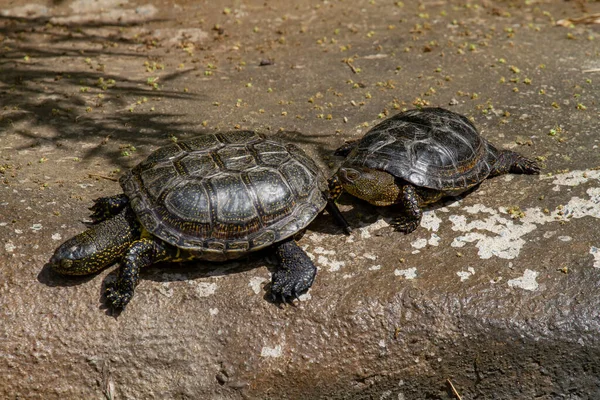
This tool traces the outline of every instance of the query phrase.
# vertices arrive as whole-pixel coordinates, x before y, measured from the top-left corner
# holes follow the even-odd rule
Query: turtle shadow
[[[384,206],[375,206],[365,201],[344,192],[337,201],[338,204],[345,206],[352,206],[352,209],[342,213],[352,228],[361,228],[376,222],[380,218],[390,225],[391,225],[396,218],[403,215],[404,211],[401,205]],[[436,202],[426,205],[421,208],[423,212],[434,211],[447,207],[454,207],[465,198],[479,189],[479,184],[456,196],[447,196]],[[336,231],[342,232],[341,227]],[[329,231],[335,231],[335,227]]]
[[[260,268],[265,266],[272,274],[278,267],[270,248],[266,248],[238,259],[220,262],[201,260],[194,260],[183,262],[162,262],[154,264],[140,271],[139,282],[150,281],[160,283],[197,281],[213,277],[222,277],[241,273]],[[104,279],[101,283],[99,301],[99,309],[104,311],[106,315],[117,318],[124,310],[114,309],[107,304],[106,289],[117,280],[119,271],[118,262],[107,268],[114,268]],[[263,287],[264,294],[263,298],[275,306],[279,305],[278,301],[273,301],[270,292],[271,282]],[[132,301],[136,301],[134,295]]]
[[[93,280],[101,271],[98,271],[94,273],[85,275],[62,275],[52,271],[52,265],[49,263],[45,263],[37,276],[37,281],[49,287],[65,287],[76,286]]]

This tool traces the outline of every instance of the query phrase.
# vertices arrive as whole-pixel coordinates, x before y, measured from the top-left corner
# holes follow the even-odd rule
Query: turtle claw
[[[94,205],[88,209],[93,212],[92,213],[89,218],[92,220],[92,224],[96,224],[108,219],[113,216],[117,214],[124,208],[127,203],[127,198],[123,195],[116,195],[118,196],[101,197],[94,200]]]
[[[511,173],[532,174],[540,174],[540,168],[537,163],[533,160],[528,159],[522,156],[517,162],[511,166]]]
[[[393,220],[391,224],[395,230],[407,234],[411,233],[416,230],[421,220],[412,219],[404,216],[402,217],[398,217]]]
[[[119,289],[117,284],[113,283],[106,287],[106,295],[107,303],[111,308],[112,310],[116,310],[123,311],[131,299],[133,294],[129,293],[122,293]]]
[[[96,224],[101,222],[107,219],[112,215],[107,213],[106,214],[105,210],[96,203],[94,206],[88,208],[93,213],[88,217],[92,220],[92,224]]]
[[[293,304],[293,300],[299,300],[299,295],[309,289],[315,277],[313,276],[308,280],[303,277],[298,277],[296,276],[288,270],[278,270],[273,275],[271,289],[271,299],[273,302],[285,304]]]

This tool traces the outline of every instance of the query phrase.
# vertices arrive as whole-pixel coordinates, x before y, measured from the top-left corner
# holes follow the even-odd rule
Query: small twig
[[[584,73],[599,72],[600,72],[600,68],[594,68],[596,69],[591,69],[581,71]]]
[[[107,400],[114,400],[114,383],[111,377],[110,369],[107,362],[104,361],[101,373],[102,373],[103,383],[102,391],[106,399]]]
[[[555,24],[566,27],[570,27],[571,25],[582,24],[600,24],[600,13],[593,14],[587,15],[581,17],[575,18],[569,18],[558,20]]]
[[[90,178],[94,178],[95,177],[104,179],[109,180],[116,182],[119,180],[117,179],[112,177],[104,176],[106,175],[94,174],[88,174]]]
[[[358,72],[356,68],[354,67],[350,61],[346,61],[346,64],[349,66],[353,73],[358,74]]]
[[[107,144],[112,135],[110,134],[108,135],[104,138],[102,140],[100,144],[100,145],[104,145]]]
[[[450,386],[453,393],[456,397],[458,400],[462,400],[461,396],[459,394],[452,383],[448,377],[447,381]]]

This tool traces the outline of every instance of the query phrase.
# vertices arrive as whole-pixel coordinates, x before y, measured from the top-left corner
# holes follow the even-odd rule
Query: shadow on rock
[[[97,139],[97,145],[85,149],[81,158],[86,159],[100,155],[108,158],[117,165],[125,166],[126,160],[121,155],[120,149],[104,145],[111,137],[135,146],[153,145],[167,136],[184,135],[187,131],[185,124],[178,121],[182,115],[174,113],[147,113],[151,105],[167,99],[201,99],[205,96],[165,89],[162,85],[194,71],[190,70],[167,73],[160,69],[162,64],[148,63],[148,54],[141,50],[162,46],[161,41],[142,29],[145,23],[161,21],[153,18],[128,23],[95,21],[65,22],[55,26],[50,17],[23,17],[0,15],[0,41],[4,48],[0,62],[0,97],[4,98],[4,112],[0,119],[0,129],[5,132],[14,132],[23,139],[19,150],[53,142],[55,146],[68,148],[83,138]],[[118,73],[131,70],[132,65],[146,66],[148,73],[154,74],[150,78],[140,73]],[[121,28],[139,28],[142,34],[125,33]],[[51,131],[52,138],[38,133],[41,127]],[[43,42],[53,46],[40,46]]]
[[[75,286],[86,283],[94,279],[100,272],[93,273],[88,275],[71,276],[73,275],[62,275],[57,273],[53,271],[50,263],[46,263],[42,268],[37,276],[38,282],[50,287],[56,287],[60,286],[64,287]]]

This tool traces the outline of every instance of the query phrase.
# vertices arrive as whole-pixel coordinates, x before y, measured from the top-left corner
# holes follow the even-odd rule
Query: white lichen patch
[[[337,253],[333,250],[328,250],[321,247],[316,247],[313,251],[315,252],[313,253],[324,255],[333,255]]]
[[[337,271],[341,269],[341,267],[345,266],[345,262],[343,261],[331,260],[323,255],[319,255],[317,259],[317,263],[321,266],[327,267],[329,272],[333,272]]]
[[[380,270],[383,267],[380,265],[373,265],[375,266],[371,266],[369,269],[369,270],[374,271]]]
[[[61,234],[59,233],[54,233],[51,237],[52,240],[57,241],[61,240],[62,238]]]
[[[7,241],[9,242],[6,242],[4,247],[6,252],[10,253],[14,251],[16,247],[11,241]]]
[[[416,249],[420,249],[424,248],[427,244],[427,239],[421,238],[422,239],[418,239],[412,242],[411,241],[411,246]]]
[[[567,173],[559,174],[551,177],[545,176],[540,177],[541,180],[553,179],[552,184],[559,186],[577,186],[586,183],[591,180],[600,180],[600,170],[575,170]]]
[[[34,224],[29,228],[34,231],[38,231],[42,229],[43,228],[42,224],[41,224],[37,223],[39,224]]]
[[[442,221],[436,214],[435,211],[425,211],[421,220],[420,226],[424,228],[434,232],[438,231],[439,228]]]
[[[493,214],[497,214],[497,211],[494,209],[486,206],[482,204],[475,204],[477,205],[469,206],[465,207],[464,209],[467,213],[471,214],[486,213]]]
[[[473,267],[469,267],[468,266],[467,271],[461,271],[457,272],[457,274],[460,278],[461,282],[466,280],[470,277],[475,274],[475,271]]]
[[[248,285],[250,286],[255,294],[260,294],[262,288],[261,285],[263,282],[267,281],[267,279],[263,277],[252,277]]]
[[[261,349],[261,357],[263,357],[268,358],[266,357],[274,358],[278,358],[282,356],[283,350],[281,345],[276,345],[275,347],[271,347],[265,346]]]
[[[411,267],[413,268],[403,269],[404,270],[397,269],[394,271],[394,275],[397,276],[403,276],[405,279],[410,280],[417,278],[416,267]]]
[[[496,210],[493,214],[482,220],[467,221],[467,216],[452,215],[448,218],[453,224],[452,229],[455,231],[466,232],[466,234],[455,238],[451,244],[452,247],[463,247],[467,243],[476,242],[476,246],[479,250],[478,254],[480,258],[487,259],[493,256],[508,259],[513,259],[518,256],[521,249],[526,242],[522,237],[536,229],[536,225],[531,223],[515,223],[512,219],[503,217]],[[482,233],[486,231],[496,234],[492,236]]]
[[[587,190],[586,193],[591,197],[588,199],[583,199],[578,197],[574,197],[563,207],[562,214],[562,219],[576,218],[576,219],[590,216],[596,218],[600,218],[600,187],[595,187]]]
[[[558,238],[559,240],[564,242],[568,242],[572,240],[572,237],[570,236],[558,236]]]
[[[368,253],[364,253],[362,256],[362,257],[373,261],[378,259],[377,255],[375,255]]]
[[[217,308],[211,308],[209,309],[209,313],[211,316],[215,316],[218,315],[219,311],[219,309]]]
[[[593,256],[594,260],[593,267],[596,268],[600,268],[600,248],[593,246],[590,249],[589,254],[591,254]]]
[[[532,270],[526,269],[524,272],[523,276],[518,278],[512,279],[507,282],[508,286],[513,287],[517,287],[523,289],[523,290],[534,291],[538,289],[539,285],[536,280],[536,279],[539,274],[538,272]]]
[[[378,230],[389,226],[389,225],[385,220],[381,219],[379,219],[374,223],[364,227],[362,227],[358,229],[360,238],[363,239],[367,239],[371,237],[371,233]]]
[[[550,213],[545,213],[538,207],[523,210],[524,215],[520,218],[514,219],[508,214],[505,208],[495,209],[479,204],[462,208],[469,215],[452,215],[448,218],[453,225],[452,230],[465,233],[453,239],[451,247],[463,247],[468,243],[474,243],[479,250],[478,255],[485,260],[494,256],[506,259],[513,259],[517,257],[523,247],[527,242],[524,237],[532,232],[542,225],[586,217],[600,218],[600,188],[593,187],[586,190],[589,198],[572,197],[567,204],[558,207]],[[585,171],[575,171],[550,177],[544,177],[540,179],[553,179],[552,184],[557,185],[575,186],[589,181],[593,179],[600,180],[600,170],[587,170]],[[549,238],[557,233],[554,231],[543,233],[544,238]],[[562,241],[569,241],[573,239],[568,236],[561,236],[557,238]]]
[[[440,236],[434,233],[432,233],[430,239],[428,240],[428,244],[432,246],[438,246],[441,240]]]
[[[299,296],[298,295],[298,300],[302,302],[308,301],[311,300],[312,296],[307,292],[306,292]]]
[[[214,294],[217,288],[217,284],[215,283],[199,282],[196,286],[196,291],[199,297],[208,297]]]

